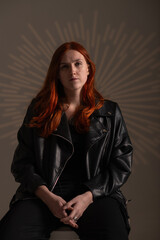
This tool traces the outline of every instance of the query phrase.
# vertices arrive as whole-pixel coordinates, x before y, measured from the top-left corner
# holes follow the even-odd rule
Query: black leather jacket
[[[125,200],[119,188],[126,182],[131,172],[132,152],[132,147],[122,115],[117,103],[108,100],[107,99],[101,109],[95,111],[91,116],[91,122],[89,131],[86,136],[85,142],[86,152],[86,163],[87,181],[83,184],[93,193],[94,200],[100,197],[109,196],[117,199],[125,206]],[[11,169],[16,181],[21,183],[12,201],[12,204],[15,200],[35,197],[34,192],[37,187],[41,185],[46,185],[51,191],[54,188],[67,162],[73,154],[74,150],[68,125],[65,113],[62,114],[61,122],[56,131],[53,132],[49,137],[45,139],[39,136],[36,128],[30,128],[25,125],[29,122],[33,115],[33,112],[34,100],[29,107],[23,123],[18,132],[18,139],[19,143],[15,152]]]

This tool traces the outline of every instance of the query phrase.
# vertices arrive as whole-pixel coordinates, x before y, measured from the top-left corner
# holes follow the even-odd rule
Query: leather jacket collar
[[[102,122],[99,120],[102,118],[110,117],[113,115],[113,111],[111,108],[109,112],[103,105],[103,107],[93,112],[91,116],[90,117],[90,125],[89,130],[86,134],[86,148],[89,149],[91,145],[102,137],[108,132],[109,132],[109,125],[111,124],[108,124],[104,126]],[[72,144],[72,140],[69,127],[67,118],[65,112],[62,113],[61,121],[58,127],[53,133],[53,135],[55,135],[59,136],[63,138]]]

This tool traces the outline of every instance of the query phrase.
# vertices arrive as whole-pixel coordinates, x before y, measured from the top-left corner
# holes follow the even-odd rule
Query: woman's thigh
[[[78,233],[81,238],[81,239],[88,240],[115,240],[119,239],[124,240],[128,240],[128,235],[125,223],[120,209],[119,204],[116,199],[111,198],[107,197],[105,198],[99,199],[93,202],[87,209],[79,220],[78,222],[79,228]]]
[[[49,239],[50,233],[53,230],[57,228],[59,220],[53,216],[49,210],[42,201],[37,199],[32,199],[34,200],[25,200],[19,201],[13,205],[6,215],[3,218],[0,223],[0,239],[3,240],[15,239],[16,240],[44,240]]]

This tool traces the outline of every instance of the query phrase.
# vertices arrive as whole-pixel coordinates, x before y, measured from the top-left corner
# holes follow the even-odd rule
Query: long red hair
[[[85,48],[80,44],[76,42],[66,42],[59,47],[55,52],[52,57],[46,77],[42,88],[36,97],[36,102],[34,107],[35,115],[31,120],[28,127],[35,127],[40,129],[40,135],[43,137],[48,137],[58,126],[60,122],[62,113],[64,111],[63,107],[65,96],[64,92],[63,87],[59,79],[59,67],[63,56],[66,51],[71,50],[75,50],[81,53],[84,57],[89,67],[89,73],[88,78],[82,89],[81,94],[81,104],[78,108],[75,114],[74,119],[74,123],[76,128],[78,132],[84,132],[88,131],[90,123],[90,116],[95,110],[100,108],[103,104],[104,100],[100,93],[95,89],[94,85],[95,69],[95,65],[90,58]]]

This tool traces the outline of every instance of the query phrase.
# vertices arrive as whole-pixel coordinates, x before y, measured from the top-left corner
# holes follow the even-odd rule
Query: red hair
[[[75,50],[81,53],[84,57],[89,67],[89,73],[88,78],[82,89],[81,94],[81,104],[78,108],[76,112],[74,117],[74,121],[76,128],[78,132],[84,132],[88,131],[90,123],[90,116],[95,110],[100,108],[103,104],[104,100],[100,93],[95,89],[94,85],[95,69],[95,65],[90,58],[86,50],[83,46],[76,42],[66,42],[59,47],[54,53],[42,88],[36,97],[36,102],[34,108],[36,116],[32,118],[29,124],[29,127],[35,127],[39,129],[42,137],[48,137],[58,126],[60,122],[63,109],[63,105],[65,97],[63,87],[59,79],[59,68],[61,60],[65,52],[69,50]]]

